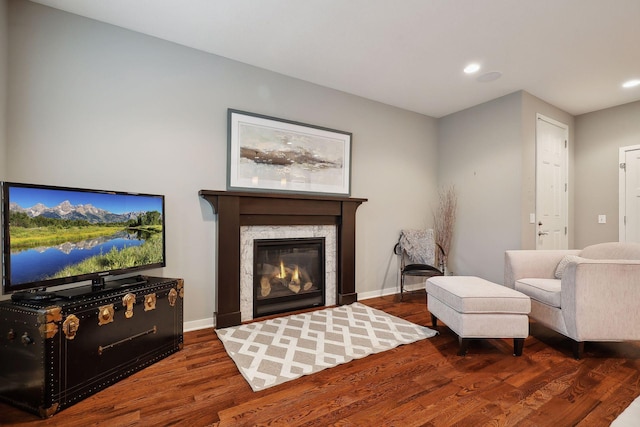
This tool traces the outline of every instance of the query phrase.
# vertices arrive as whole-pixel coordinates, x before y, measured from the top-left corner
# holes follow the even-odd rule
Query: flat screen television
[[[3,293],[9,294],[27,290],[45,291],[48,287],[91,280],[94,290],[104,287],[104,277],[111,275],[124,275],[131,272],[165,266],[165,222],[164,195],[157,195],[96,190],[7,182],[2,182],[2,203]]]

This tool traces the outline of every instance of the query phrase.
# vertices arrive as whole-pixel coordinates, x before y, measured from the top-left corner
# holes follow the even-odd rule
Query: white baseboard
[[[396,294],[400,291],[399,290],[395,288],[390,288],[384,289],[385,288],[382,289],[373,291],[365,292],[359,292],[358,295],[358,300],[364,300],[384,296]]]
[[[192,331],[214,327],[213,317],[209,318],[192,321],[188,321],[183,323],[183,328],[184,332]]]
[[[214,320],[212,316],[211,318],[207,318],[198,320],[184,322],[183,326],[184,332],[194,331],[214,327]],[[399,288],[384,288],[382,289],[373,291],[358,293],[358,300],[364,300],[384,296],[396,294],[399,292]],[[424,285],[416,285],[406,286],[406,291],[410,291],[424,289]]]
[[[362,292],[358,293],[358,299],[363,300],[396,294],[398,294],[400,291],[399,287],[392,288],[384,288],[379,290],[366,292]],[[425,284],[413,284],[411,285],[405,285],[405,292],[410,292],[420,290],[425,290]]]

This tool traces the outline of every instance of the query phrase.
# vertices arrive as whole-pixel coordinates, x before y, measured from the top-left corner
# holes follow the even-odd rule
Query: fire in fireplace
[[[254,289],[253,310],[254,318],[271,314],[324,305],[325,301],[325,238],[315,238],[259,239],[254,240],[254,264],[253,273]]]

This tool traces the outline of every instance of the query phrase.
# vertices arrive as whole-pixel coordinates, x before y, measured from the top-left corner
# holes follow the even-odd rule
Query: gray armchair
[[[623,341],[640,340],[640,244],[612,242],[589,246],[582,250],[510,250],[505,252],[505,286],[518,290],[531,298],[530,318],[574,340],[573,352],[576,360],[582,356],[585,341]]]

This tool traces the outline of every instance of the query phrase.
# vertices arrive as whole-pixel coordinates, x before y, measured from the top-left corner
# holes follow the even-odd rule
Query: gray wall
[[[573,135],[574,121],[571,115],[522,90],[497,99],[442,118],[439,122],[439,165],[438,182],[442,185],[455,185],[458,195],[458,211],[451,257],[449,268],[456,274],[467,275],[477,275],[496,282],[502,283],[504,251],[508,249],[535,249],[535,225],[529,223],[529,213],[535,213],[535,146],[536,114],[539,113],[568,125],[570,142],[569,181],[573,182]],[[573,203],[570,197],[570,224]]]
[[[397,262],[391,251],[401,228],[429,226],[436,193],[436,120],[150,37],[31,3],[13,0],[9,4],[9,116],[8,171],[6,179],[23,182],[166,194],[168,267],[151,273],[186,279],[185,320],[197,323],[211,321],[214,299],[217,220],[210,206],[196,195],[200,189],[224,190],[226,185],[226,119],[227,107],[353,132],[352,196],[370,199],[357,212],[356,285],[361,298],[397,290]]]
[[[520,247],[521,188],[522,136],[520,115],[522,99],[521,91],[462,111],[442,118],[439,122],[438,181],[443,186],[455,185],[458,201],[457,216],[450,257],[449,268],[456,275],[476,275],[502,284],[504,249]]]
[[[619,240],[619,202],[618,198],[619,178],[619,148],[622,147],[640,144],[640,101],[577,116],[576,121],[576,180],[578,184],[576,190],[576,247],[580,248],[595,243]],[[598,224],[597,220],[598,214],[606,214],[607,224]]]
[[[7,39],[8,35],[7,12],[8,6],[6,0],[0,0],[0,180],[4,180],[6,177],[7,163],[6,159],[7,143],[7,95],[7,58],[8,52]]]
[[[640,101],[574,117],[523,90],[443,118],[439,120],[438,152],[439,164],[438,182],[443,185],[454,184],[459,192],[458,220],[456,226],[449,268],[456,274],[472,274],[496,281],[502,281],[504,249],[535,249],[535,225],[529,224],[529,213],[535,212],[535,158],[536,114],[540,113],[569,126],[569,248],[582,248],[591,244],[618,240],[618,156],[620,147],[640,144]],[[607,224],[597,224],[598,214],[607,214]]]
[[[617,240],[617,158],[619,146],[640,144],[640,102],[574,117],[525,92],[518,92],[437,120],[329,89],[28,2],[16,0],[0,1],[0,110],[7,108],[7,117],[0,112],[0,179],[91,188],[160,193],[167,195],[168,267],[151,273],[185,278],[187,286],[185,317],[193,325],[210,323],[214,305],[217,220],[210,206],[196,196],[199,189],[224,190],[226,183],[226,109],[235,108],[353,132],[352,196],[370,199],[358,209],[356,269],[357,290],[361,298],[397,292],[397,260],[391,250],[401,228],[431,227],[439,187],[455,184],[459,197],[458,216],[449,267],[455,274],[473,274],[501,283],[504,249],[533,247],[535,243],[527,215],[534,210],[535,162],[535,112],[568,124],[575,159],[570,160],[570,218],[574,218],[569,245],[579,248],[600,241]],[[607,214],[609,224],[596,224],[597,214]]]

